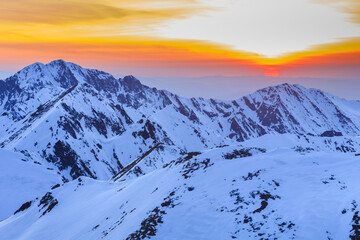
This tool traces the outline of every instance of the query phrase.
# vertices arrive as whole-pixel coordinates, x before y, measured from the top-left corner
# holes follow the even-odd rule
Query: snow
[[[5,85],[0,92],[0,236],[5,239],[70,239],[236,239],[328,239],[345,239],[354,234],[352,218],[356,218],[359,201],[358,175],[360,144],[360,101],[349,101],[315,89],[307,89],[299,85],[284,84],[263,89],[233,101],[196,98],[189,99],[142,85],[138,80],[130,76],[119,79],[98,70],[82,68],[75,64],[57,60],[48,64],[34,63],[4,81]],[[161,145],[118,180],[112,181],[113,176],[158,143]],[[326,131],[337,131],[343,136],[320,137]],[[23,204],[30,201],[32,205],[26,209]],[[20,206],[23,211],[13,214]],[[62,186],[51,190],[56,183]],[[40,105],[49,107],[42,111]]]
[[[0,221],[10,216],[25,202],[30,201],[44,194],[53,186],[59,183],[62,183],[61,178],[54,170],[49,170],[42,166],[29,161],[20,154],[11,152],[6,150],[0,149],[0,203]]]
[[[139,177],[116,183],[82,178],[81,182],[74,180],[53,191],[53,195],[60,202],[52,211],[42,216],[36,203],[29,209],[15,215],[0,223],[0,234],[7,239],[47,239],[50,234],[53,239],[124,239],[141,227],[140,223],[158,206],[166,212],[156,227],[157,231],[153,239],[229,239],[233,236],[239,239],[255,239],[259,233],[269,234],[280,239],[322,239],[329,237],[336,239],[345,239],[350,235],[353,201],[359,202],[359,176],[357,170],[360,166],[360,160],[352,154],[315,152],[300,154],[290,149],[281,149],[248,157],[228,160],[221,157],[225,153],[241,148],[241,145],[212,149],[196,157],[200,161],[208,158],[213,165],[207,168],[194,171],[187,180],[182,175],[186,163],[165,167]],[[261,200],[258,196],[252,197],[250,193],[268,191],[276,199],[269,199],[266,208],[259,213],[253,212],[260,207]],[[160,207],[162,202],[174,191],[173,206]],[[252,217],[252,222],[259,230],[253,231],[249,223],[240,222],[245,216]],[[248,204],[237,203],[236,197],[230,195],[236,193]],[[255,173],[259,170],[261,174],[251,179],[245,180],[249,173]],[[283,233],[279,229],[282,222],[286,222]],[[290,223],[296,224],[292,227],[286,228]],[[341,213],[345,208],[347,213]],[[189,192],[189,187],[194,188]]]

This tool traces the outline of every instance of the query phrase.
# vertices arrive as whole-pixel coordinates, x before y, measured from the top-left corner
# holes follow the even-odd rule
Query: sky
[[[248,89],[257,86],[273,85],[287,79],[291,82],[305,82],[310,87],[324,87],[331,92],[356,99],[360,99],[354,89],[347,94],[338,89],[346,84],[357,84],[360,80],[360,0],[134,0],[130,1],[120,0],[0,0],[0,72],[0,78],[10,72],[15,72],[34,62],[46,63],[56,59],[62,59],[79,64],[85,67],[100,69],[111,73],[124,75],[131,74],[145,79],[150,84],[163,83],[164,88],[170,88],[182,95],[198,95],[207,97],[211,93],[225,99],[234,85]]]

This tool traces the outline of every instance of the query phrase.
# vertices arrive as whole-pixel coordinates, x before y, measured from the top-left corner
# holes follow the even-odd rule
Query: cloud
[[[163,1],[159,0],[152,1],[148,0],[119,1],[111,0],[90,0],[86,1],[80,0],[14,0],[10,1],[6,0],[0,0],[0,33],[2,40],[27,42],[44,40],[51,41],[67,40],[76,41],[80,39],[89,38],[96,36],[115,36],[134,34],[143,34],[149,32],[152,26],[158,25],[170,19],[178,18],[182,18],[204,9],[193,0],[167,0]]]
[[[354,37],[359,36],[360,31],[360,27],[356,24],[345,20],[351,15],[342,12],[337,8],[338,4],[326,2],[319,4],[306,0],[215,0],[209,1],[203,0],[203,2],[218,3],[218,10],[208,12],[202,15],[195,15],[185,19],[175,20],[170,21],[164,26],[158,26],[158,36],[170,38],[208,40],[230,46],[235,50],[255,52],[273,58],[294,51],[301,51],[314,45],[338,41],[339,38]]]
[[[113,7],[91,2],[84,4],[78,2],[62,1],[23,1],[10,1],[2,4],[1,9],[0,21],[6,22],[31,23],[60,24],[73,24],[78,22],[95,21],[113,18],[121,18],[141,14],[137,11]]]
[[[341,39],[337,42],[332,43],[320,44],[316,45],[302,51],[295,52],[284,54],[276,58],[265,58],[261,56],[254,60],[259,64],[266,65],[280,65],[296,63],[302,62],[307,61],[305,62],[316,64],[316,60],[310,60],[315,57],[328,55],[349,53],[360,52],[360,37],[355,38],[347,38]],[[339,62],[345,59],[341,58],[337,60]],[[349,61],[352,61],[356,59],[350,58]]]
[[[338,43],[320,44],[301,51],[289,53],[275,58],[268,58],[259,54],[235,50],[229,46],[204,40],[192,40],[174,39],[154,37],[152,28],[173,19],[186,18],[195,14],[206,12],[210,9],[194,0],[134,0],[130,1],[120,0],[60,0],[0,0],[0,64],[4,69],[17,70],[26,65],[38,61],[49,61],[59,58],[114,72],[121,73],[148,75],[177,76],[183,75],[194,76],[214,75],[219,74],[231,76],[238,75],[261,75],[265,73],[274,75],[271,71],[277,70],[281,76],[302,75],[310,76],[314,73],[325,77],[328,68],[331,72],[330,77],[337,68],[340,74],[345,74],[347,70],[359,68],[360,38],[338,39]],[[359,23],[359,0],[313,0],[323,4],[329,4],[345,12],[350,13],[351,21]],[[348,77],[354,76],[359,72],[351,70]],[[265,38],[260,41],[267,42]]]
[[[329,4],[343,12],[350,14],[349,20],[355,23],[356,23],[360,24],[360,1],[358,0],[314,0],[312,1],[317,2],[323,4]]]
[[[181,16],[189,12],[192,12],[193,8],[187,8],[182,5],[185,1],[174,1],[179,3],[171,8],[150,8],[146,7],[149,2],[153,4],[160,1],[135,1],[140,7],[135,8],[123,1],[101,1],[91,0],[87,1],[71,0],[64,0],[60,1],[54,0],[14,0],[10,1],[6,0],[0,0],[0,21],[9,22],[37,23],[52,24],[76,24],[79,22],[85,23],[95,21],[99,21],[111,19],[121,20],[125,18],[134,17],[141,19],[150,17],[157,18],[169,18]]]

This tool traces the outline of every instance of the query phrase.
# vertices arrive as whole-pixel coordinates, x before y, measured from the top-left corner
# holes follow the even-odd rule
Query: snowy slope
[[[40,197],[48,191],[54,185],[62,183],[61,175],[54,169],[48,168],[48,169],[42,166],[36,161],[31,161],[26,157],[21,154],[11,152],[6,150],[0,149],[0,221],[12,215],[23,203],[31,200],[37,197]]]
[[[49,235],[54,239],[236,239],[348,239],[350,235],[354,235],[353,219],[358,218],[359,190],[359,158],[349,153],[327,153],[319,152],[301,153],[288,149],[277,150],[264,153],[264,149],[230,146],[187,154],[146,175],[129,179],[121,179],[116,182],[95,180],[82,177],[48,193],[42,198],[34,201],[30,207],[0,223],[0,235],[7,239],[48,239]]]

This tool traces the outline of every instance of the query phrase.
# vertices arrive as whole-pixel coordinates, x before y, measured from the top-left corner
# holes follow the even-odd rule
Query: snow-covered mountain
[[[45,65],[38,63],[29,66],[4,81],[0,81],[0,147],[22,152],[32,159],[36,159],[46,166],[58,168],[66,179],[72,179],[83,175],[100,179],[108,179],[156,142],[164,143],[167,153],[175,153],[199,150],[224,145],[228,145],[268,134],[281,133],[289,133],[305,136],[331,136],[335,135],[352,136],[360,135],[360,102],[344,100],[318,90],[304,88],[298,85],[285,84],[260,90],[254,93],[232,101],[196,98],[186,99],[166,91],[154,89],[143,85],[131,75],[117,80],[111,75],[97,70],[85,69],[75,64],[57,60]],[[160,149],[154,158],[161,159],[165,152]]]
[[[259,90],[251,94],[232,101],[197,98],[187,99],[166,91],[144,86],[133,75],[118,79],[102,71],[82,68],[78,65],[60,60],[47,64],[35,63],[0,82],[0,148],[0,162],[1,194],[0,222],[0,235],[10,239],[46,239],[49,230],[60,239],[142,239],[146,238],[169,239],[310,239],[315,235],[322,239],[339,239],[359,231],[350,227],[356,223],[358,198],[350,193],[358,190],[354,183],[358,157],[354,156],[360,149],[360,101],[349,101],[315,89],[307,89],[299,85],[284,84]],[[315,200],[314,210],[326,213],[300,213],[289,208],[295,204],[302,211],[311,207],[310,201],[317,194],[326,195]],[[21,196],[8,186],[14,181],[18,191],[26,187],[28,194]],[[328,218],[338,219],[326,225],[319,223]],[[346,209],[346,214],[333,210],[334,206]],[[333,201],[327,204],[327,195],[332,193]],[[310,228],[318,223],[319,229]],[[180,225],[175,224],[180,215]],[[298,193],[294,190],[298,181]],[[81,221],[85,214],[87,221]],[[339,226],[339,232],[333,229]],[[339,224],[340,218],[344,225]]]

